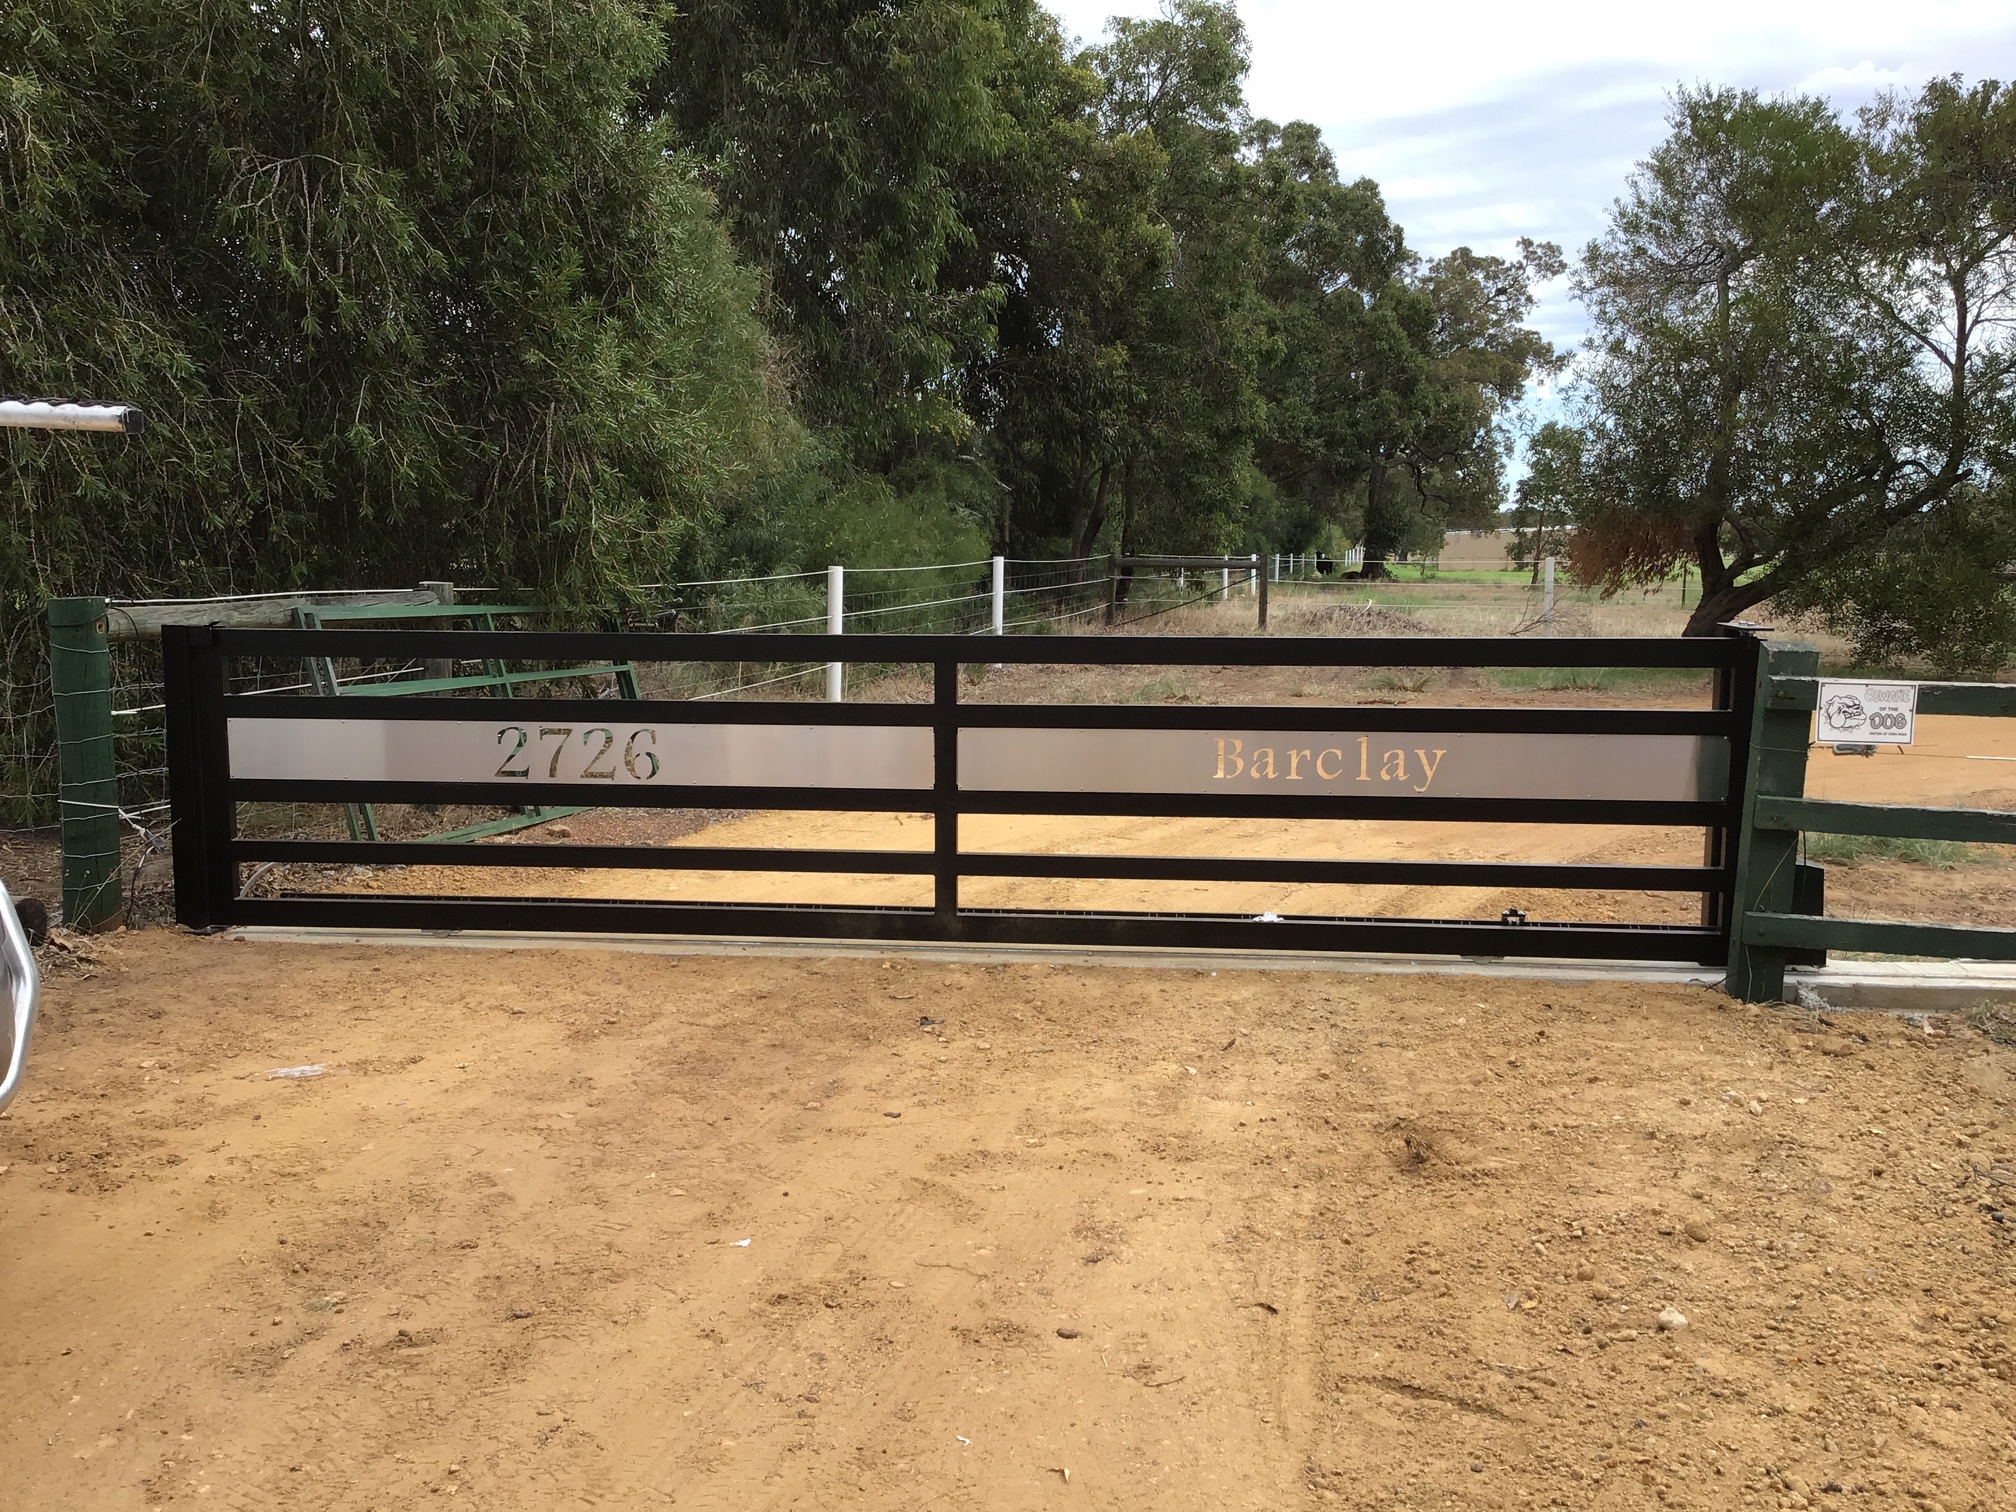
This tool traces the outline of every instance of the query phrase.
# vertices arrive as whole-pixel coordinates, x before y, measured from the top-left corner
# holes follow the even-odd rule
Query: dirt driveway
[[[2007,1509],[2016,1499],[2011,1053],[1970,1033],[1845,1017],[1835,1028],[1683,989],[1350,976],[249,944],[154,933],[113,938],[94,977],[54,980],[29,1092],[0,1123],[0,1454],[8,1508],[712,1508],[1889,1507]],[[304,1062],[330,1068],[317,1080],[269,1078]]]

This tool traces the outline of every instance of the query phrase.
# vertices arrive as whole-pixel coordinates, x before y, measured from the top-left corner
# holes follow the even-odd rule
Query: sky
[[[1958,72],[1970,80],[2016,77],[2016,0],[1696,0],[1685,6],[1594,0],[1557,0],[1542,8],[1453,0],[1427,5],[1358,6],[1330,0],[1239,0],[1253,52],[1247,99],[1256,115],[1320,125],[1346,177],[1373,177],[1415,250],[1434,256],[1462,244],[1487,253],[1511,253],[1520,235],[1557,242],[1572,258],[1600,231],[1634,164],[1662,139],[1669,94],[1677,86],[1703,83],[1825,95],[1845,112],[1886,89],[1915,87],[1934,76]],[[1111,15],[1154,16],[1156,0],[1045,0],[1070,32],[1094,41]],[[1579,343],[1585,322],[1564,281],[1545,290],[1535,323],[1559,346]]]

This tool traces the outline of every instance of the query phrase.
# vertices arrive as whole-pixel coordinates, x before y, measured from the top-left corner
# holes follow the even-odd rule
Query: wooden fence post
[[[1744,782],[1742,819],[1736,838],[1736,867],[1726,988],[1730,995],[1749,1002],[1775,1002],[1783,999],[1786,958],[1785,947],[1751,943],[1746,937],[1746,918],[1750,912],[1793,913],[1799,834],[1784,830],[1761,830],[1753,823],[1759,797],[1803,797],[1811,717],[1809,710],[1772,707],[1770,684],[1773,677],[1817,677],[1818,649],[1802,643],[1764,641],[1758,655],[1747,773],[1740,774]]]

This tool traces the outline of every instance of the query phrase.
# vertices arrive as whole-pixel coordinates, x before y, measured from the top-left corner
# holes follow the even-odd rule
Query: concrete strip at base
[[[1539,982],[1644,982],[1719,987],[1723,974],[1718,968],[1657,963],[1324,953],[1320,952],[1180,951],[1125,947],[979,946],[934,943],[715,936],[485,931],[366,930],[246,927],[229,931],[229,937],[243,941],[494,949],[582,949],[684,955],[804,958],[864,956],[964,964],[1068,965],[1210,971],[1231,970],[1318,971],[1374,975],[1427,974],[1523,979]],[[1788,987],[1800,1000],[1833,1008],[1902,1011],[1956,1011],[1985,999],[2016,1000],[2016,966],[2000,963],[1946,962],[1843,962],[1788,972]]]
[[[1843,960],[1821,968],[1789,968],[1786,974],[1788,998],[1810,1006],[1847,1010],[1859,1009],[1902,1012],[1957,1012],[1986,1001],[2001,1003],[2016,1002],[2016,963],[1964,961],[1867,961]]]

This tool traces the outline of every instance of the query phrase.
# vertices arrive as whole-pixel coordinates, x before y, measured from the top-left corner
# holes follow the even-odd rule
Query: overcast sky
[[[1464,243],[1483,252],[1508,252],[1521,234],[1558,242],[1572,257],[1599,229],[1633,164],[1661,138],[1668,93],[1678,84],[1707,83],[1824,94],[1849,109],[1888,87],[1913,87],[1946,72],[2007,80],[2016,74],[2016,0],[1697,0],[1685,7],[1598,0],[1559,0],[1540,8],[1466,0],[1427,5],[1356,6],[1329,0],[1239,0],[1253,48],[1248,98],[1256,115],[1317,122],[1347,175],[1377,179],[1413,247],[1432,256]],[[1111,14],[1154,15],[1156,1],[1045,0],[1070,31],[1094,41]],[[1548,291],[1538,319],[1558,344],[1573,344],[1583,330],[1579,308],[1561,286]]]

